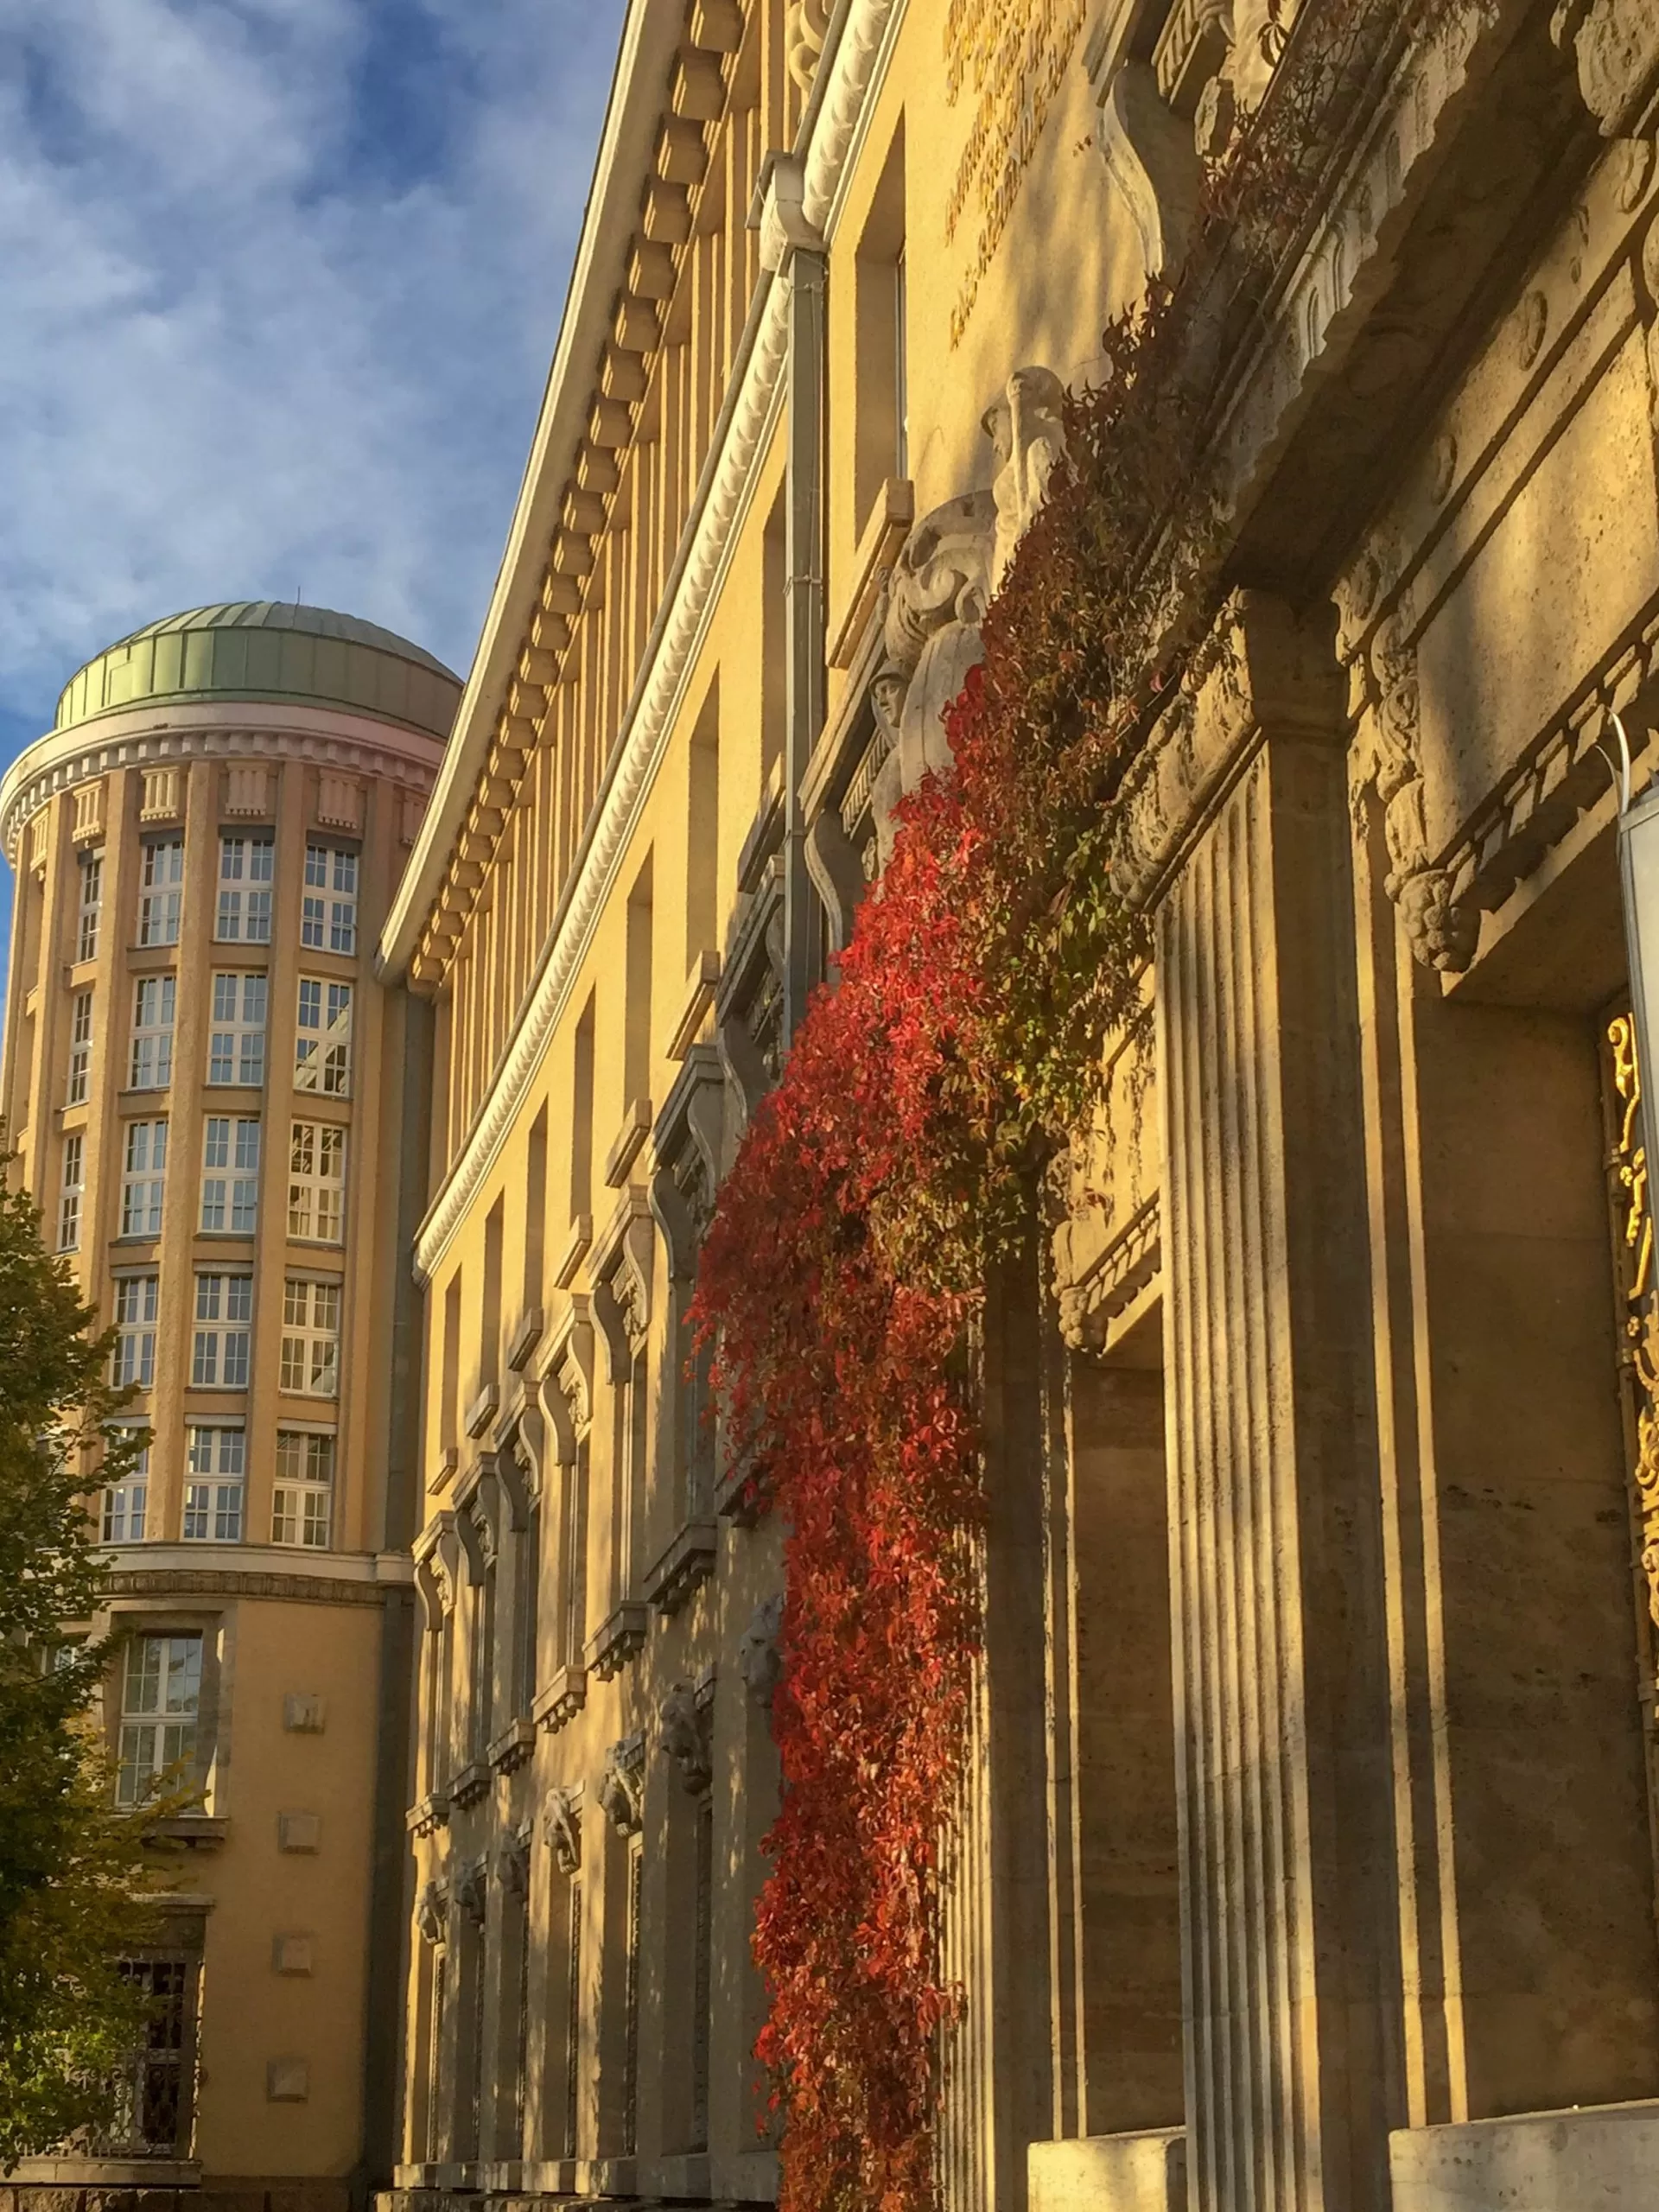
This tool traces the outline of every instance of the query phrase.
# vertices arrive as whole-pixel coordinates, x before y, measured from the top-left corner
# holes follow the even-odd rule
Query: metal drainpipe
[[[802,795],[806,770],[823,723],[825,678],[823,516],[826,259],[823,251],[797,245],[779,273],[789,287],[788,323],[785,538],[787,651],[784,870],[785,908],[784,1045],[786,1048],[803,1017],[813,978],[816,904],[806,863],[806,825]]]

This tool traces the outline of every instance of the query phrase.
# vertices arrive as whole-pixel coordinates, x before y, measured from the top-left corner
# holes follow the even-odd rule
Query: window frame
[[[293,1424],[279,1424],[276,1433],[276,1473],[272,1491],[271,1543],[310,1551],[333,1548],[333,1516],[338,1465],[337,1432]],[[315,1463],[326,1458],[327,1474],[315,1472]],[[286,1465],[302,1450],[304,1457],[302,1465]]]
[[[284,1274],[283,1324],[279,1353],[279,1389],[286,1395],[333,1400],[340,1396],[340,1351],[344,1286],[341,1278],[290,1274]],[[326,1303],[330,1318],[319,1319],[318,1306]]]
[[[198,1235],[250,1236],[257,1233],[262,1154],[261,1120],[257,1116],[209,1115],[203,1116]],[[223,1161],[213,1158],[213,1147],[222,1141],[226,1148]],[[251,1159],[247,1158],[250,1129],[253,1132]],[[218,1220],[209,1220],[210,1211],[218,1213]],[[222,1140],[215,1133],[223,1130]]]
[[[154,1267],[118,1274],[113,1280],[114,1326],[118,1333],[111,1356],[111,1386],[119,1389],[132,1385],[143,1391],[154,1388],[158,1326],[159,1273]],[[123,1313],[130,1294],[140,1299],[143,1309],[137,1315]],[[138,1348],[136,1360],[128,1357],[135,1346]]]
[[[140,949],[174,948],[180,943],[185,845],[182,835],[142,840],[136,943]],[[173,861],[168,873],[158,878],[154,872],[156,855],[168,855]],[[160,927],[155,927],[158,906],[160,912]]]
[[[354,988],[353,982],[302,975],[297,980],[293,1087],[296,1091],[320,1096],[346,1098],[351,1096]]]
[[[79,875],[76,907],[76,965],[97,959],[101,931],[105,849],[101,846],[82,852],[79,860]]]
[[[344,1246],[348,1159],[348,1134],[345,1124],[291,1116],[289,1160],[287,1231],[289,1241],[338,1247]],[[308,1132],[313,1165],[306,1168],[296,1164],[301,1131]],[[337,1148],[339,1175],[325,1176],[317,1164],[325,1152]],[[322,1230],[325,1210],[331,1205],[338,1231],[331,1236]],[[302,1211],[306,1226],[295,1225]],[[296,1196],[304,1198],[304,1208],[296,1207]]]
[[[72,993],[70,1013],[70,1041],[65,1103],[72,1108],[89,1103],[92,1050],[95,1036],[93,989],[89,986]]]
[[[188,1421],[187,1424],[184,1493],[181,1521],[181,1541],[189,1542],[238,1543],[244,1541],[246,1519],[246,1423],[241,1420]],[[228,1452],[235,1465],[198,1465],[201,1438],[217,1440],[208,1449],[211,1457],[222,1461]],[[191,1525],[199,1515],[201,1527]]]
[[[60,1176],[57,1250],[61,1253],[79,1250],[85,1189],[85,1133],[78,1130],[66,1134]]]
[[[340,958],[357,958],[357,909],[360,893],[361,854],[358,846],[328,842],[312,836],[307,840],[302,892],[301,945],[303,950],[331,952]],[[349,882],[340,881],[342,872],[349,874]]]
[[[213,942],[217,944],[270,944],[272,940],[272,909],[274,892],[274,836],[220,830]],[[234,848],[238,865],[234,874],[228,872],[226,863]],[[263,853],[266,863],[261,872],[254,862],[253,855]],[[233,912],[235,927],[227,929],[226,925]]]
[[[266,1069],[270,977],[267,970],[213,969],[210,974],[210,1010],[207,1087],[213,1088],[264,1089]],[[221,1013],[222,986],[230,986],[231,1012]],[[257,1016],[249,1015],[249,997],[257,997]],[[220,1053],[221,1039],[226,1049]]]
[[[194,1270],[194,1294],[190,1388],[194,1390],[246,1391],[250,1380],[254,1275],[249,1268],[199,1268]],[[204,1311],[204,1300],[210,1301],[212,1311]]]
[[[200,1630],[164,1629],[142,1631],[130,1638],[123,1653],[116,1699],[116,1805],[125,1809],[151,1802],[160,1777],[170,1768],[188,1764],[193,1777],[200,1777],[207,1638]],[[149,1707],[133,1703],[134,1661],[151,1647],[162,1648],[156,1669],[156,1701]],[[194,1664],[187,1653],[180,1660],[181,1694],[188,1702],[174,1703],[172,1647],[194,1646]],[[148,1758],[137,1756],[137,1739],[146,1732],[150,1742]],[[170,1756],[167,1756],[169,1734],[175,1739]],[[135,1756],[129,1758],[129,1738],[133,1740]]]
[[[163,1090],[170,1089],[176,1014],[177,976],[170,972],[135,977],[128,1089],[134,1090]],[[154,992],[159,1019],[145,1020],[146,995]]]

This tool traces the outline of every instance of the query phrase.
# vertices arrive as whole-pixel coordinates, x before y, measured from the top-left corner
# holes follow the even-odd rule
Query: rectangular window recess
[[[685,1000],[667,1046],[668,1057],[677,1064],[685,1060],[714,1002],[722,968],[719,951],[705,950],[699,954],[690,973]]]
[[[537,1306],[527,1310],[514,1332],[506,1353],[506,1365],[512,1372],[520,1372],[527,1363],[531,1352],[543,1332],[544,1319],[543,1309]]]
[[[610,1188],[620,1188],[626,1180],[628,1172],[649,1136],[652,1121],[652,1104],[649,1097],[636,1098],[628,1104],[620,1131],[611,1147],[606,1160],[604,1180]]]
[[[568,1289],[575,1279],[583,1259],[593,1242],[593,1217],[584,1212],[573,1220],[569,1238],[555,1269],[555,1285],[561,1289]]]
[[[885,581],[915,518],[913,483],[904,478],[886,479],[872,505],[854,556],[848,601],[832,634],[828,664],[838,670],[850,666],[880,596]]]

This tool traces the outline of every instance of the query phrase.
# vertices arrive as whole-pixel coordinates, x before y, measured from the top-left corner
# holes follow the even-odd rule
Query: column
[[[1341,706],[1327,639],[1261,594],[1238,594],[1228,608],[1210,675],[1168,718],[1127,790],[1123,879],[1155,911],[1158,1035],[1165,1157],[1165,1353],[1189,2168],[1195,2212],[1373,2212],[1388,2202],[1387,2133],[1398,2116],[1397,1945],[1351,866]]]

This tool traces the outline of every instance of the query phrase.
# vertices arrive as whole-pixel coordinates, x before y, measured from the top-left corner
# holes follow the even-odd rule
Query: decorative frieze
[[[354,835],[360,832],[362,823],[362,787],[353,779],[322,772],[318,778],[315,818],[320,825],[340,829]]]
[[[73,794],[74,805],[72,836],[76,843],[98,842],[105,836],[105,808],[106,780],[100,777],[77,786]]]
[[[222,801],[223,811],[227,817],[267,818],[273,811],[272,795],[275,772],[270,767],[260,764],[232,763],[225,768]]]
[[[144,770],[142,773],[139,817],[141,823],[172,823],[183,818],[184,771],[175,765]]]

